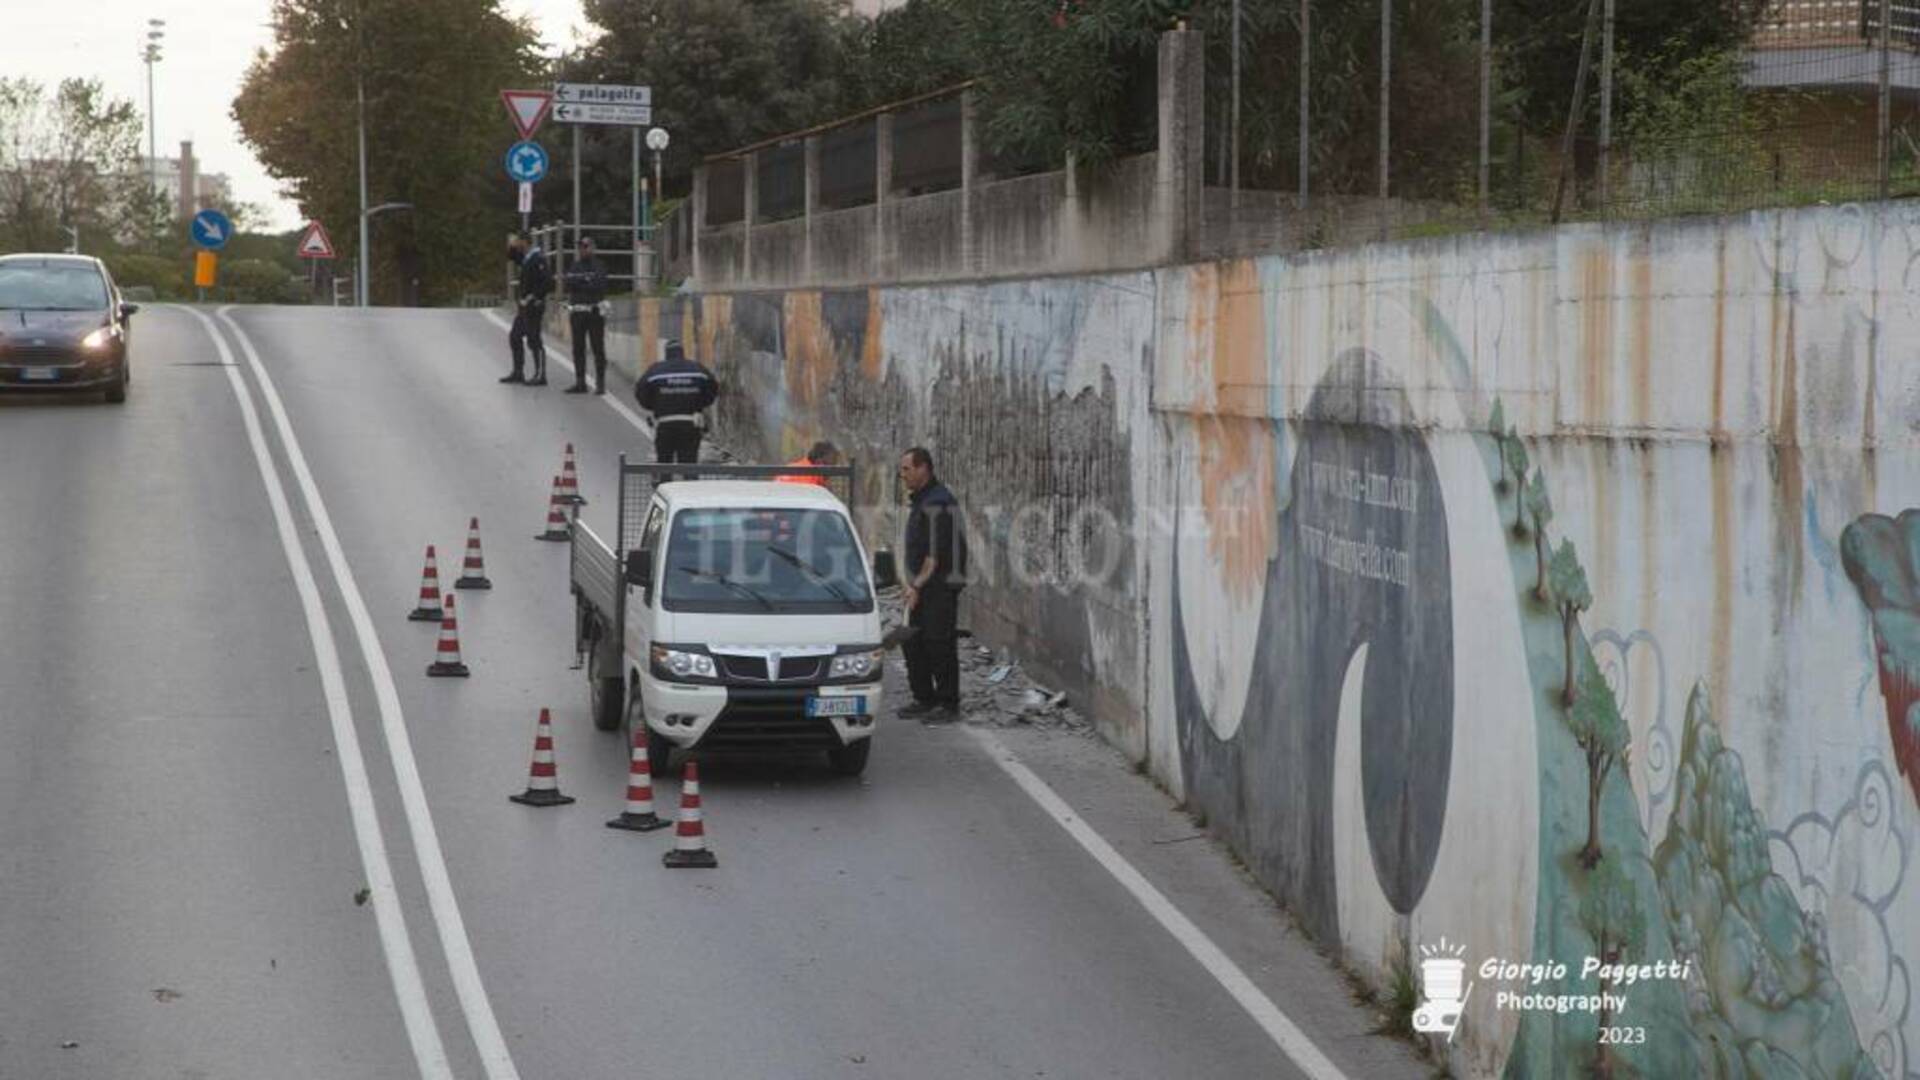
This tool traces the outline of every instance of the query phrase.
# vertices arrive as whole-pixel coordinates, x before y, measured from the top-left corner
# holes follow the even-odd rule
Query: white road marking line
[[[197,310],[181,307],[200,322],[214,342],[239,406],[253,453],[271,503],[283,552],[294,577],[321,680],[354,830],[388,969],[421,1077],[452,1080],[453,1073],[434,1021],[395,885],[333,635],[310,565],[300,544],[285,492],[265,441],[255,408],[236,366],[230,348],[211,319]]]
[[[1164,895],[1067,805],[1047,784],[1023,764],[994,735],[984,729],[968,726],[966,730],[985,750],[990,758],[1135,898],[1190,953],[1254,1019],[1278,1047],[1304,1074],[1317,1080],[1346,1080],[1345,1076],[1311,1041],[1244,973],[1241,969]]]
[[[277,390],[246,333],[230,315],[230,306],[219,309],[219,318],[230,328],[262,390],[349,614],[378,701],[383,730],[429,904],[457,996],[488,1080],[519,1080],[516,1069],[487,996],[453,890],[411,746],[393,678],[368,611]]]
[[[636,413],[627,407],[610,392],[608,395],[596,395],[607,405],[645,435],[650,441],[654,439],[655,433],[653,425],[645,421]],[[553,352],[549,352],[548,359],[549,364],[558,364],[570,374],[575,374],[575,369],[569,360]],[[480,313],[503,329],[511,332],[511,324],[492,311],[483,309]]]

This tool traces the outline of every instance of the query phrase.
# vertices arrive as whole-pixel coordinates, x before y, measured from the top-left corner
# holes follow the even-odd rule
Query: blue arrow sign
[[[505,159],[505,169],[511,179],[528,184],[543,179],[548,170],[548,155],[539,144],[531,141],[520,141],[508,149]]]
[[[191,233],[194,241],[198,246],[211,250],[218,250],[226,246],[233,232],[232,223],[226,215],[216,209],[205,209],[195,215],[191,223]]]

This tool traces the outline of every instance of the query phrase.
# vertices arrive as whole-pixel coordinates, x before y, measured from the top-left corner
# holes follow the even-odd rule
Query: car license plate
[[[839,697],[812,697],[807,699],[806,713],[810,717],[860,716],[865,714],[865,698],[861,696],[841,696]]]
[[[59,369],[54,367],[25,367],[20,370],[20,378],[24,381],[53,381],[59,378]]]

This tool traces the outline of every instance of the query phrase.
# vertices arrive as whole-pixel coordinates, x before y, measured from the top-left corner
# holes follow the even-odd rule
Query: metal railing
[[[632,292],[645,292],[659,281],[659,257],[652,238],[657,226],[608,225],[558,223],[532,228],[529,240],[545,251],[550,261],[558,289],[581,239],[594,239],[597,257],[610,266],[607,276],[610,283],[625,284]],[[507,296],[517,298],[517,272],[510,264],[507,273]]]

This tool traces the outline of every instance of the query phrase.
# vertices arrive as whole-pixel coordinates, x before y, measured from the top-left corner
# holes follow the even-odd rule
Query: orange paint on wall
[[[814,406],[825,397],[837,366],[835,344],[822,316],[822,298],[818,291],[796,291],[787,292],[783,299],[783,318],[786,347],[783,365],[789,398],[804,406]]]
[[[1276,519],[1274,503],[1272,433],[1266,420],[1233,416],[1208,416],[1195,419],[1203,512],[1209,526],[1209,552],[1231,586],[1253,587],[1259,583],[1274,552]]]
[[[655,362],[659,355],[661,320],[660,302],[656,299],[644,299],[639,302],[639,348],[638,365],[642,371]]]
[[[1214,355],[1216,344],[1216,322],[1219,310],[1220,281],[1217,264],[1201,264],[1187,269],[1186,369],[1185,374],[1189,388],[1185,396],[1189,404],[1198,409],[1207,410],[1214,404],[1207,389],[1212,381],[1208,369]]]
[[[1217,314],[1213,322],[1212,368],[1215,408],[1219,414],[1248,417],[1267,416],[1269,377],[1266,353],[1265,299],[1257,267],[1251,259],[1224,264],[1217,278]]]
[[[731,297],[726,295],[707,295],[700,298],[700,317],[697,329],[697,348],[694,359],[711,369],[717,366],[717,352],[716,339],[722,327],[731,328]]]
[[[882,304],[879,289],[868,289],[867,316],[862,346],[860,371],[867,381],[877,384],[882,381],[884,364]]]

